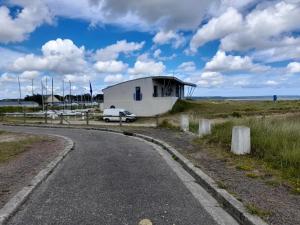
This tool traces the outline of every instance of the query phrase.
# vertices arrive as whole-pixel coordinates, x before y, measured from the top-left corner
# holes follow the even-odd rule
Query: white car
[[[121,116],[123,122],[134,122],[132,121],[136,120],[136,115],[131,113],[128,111],[124,109],[116,108],[110,108],[108,109],[104,109],[103,114],[103,120],[106,122],[115,121],[119,121]]]

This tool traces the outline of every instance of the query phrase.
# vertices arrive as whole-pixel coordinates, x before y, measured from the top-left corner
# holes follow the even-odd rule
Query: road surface
[[[218,224],[214,216],[205,209],[201,203],[191,192],[186,185],[154,147],[142,141],[123,135],[91,130],[23,127],[8,127],[0,125],[0,129],[40,133],[64,135],[74,140],[76,149],[70,153],[48,178],[34,192],[29,199],[11,219],[7,224],[14,225],[58,224],[109,225],[137,225],[144,219],[151,221],[155,225],[196,225],[200,224],[211,225]]]

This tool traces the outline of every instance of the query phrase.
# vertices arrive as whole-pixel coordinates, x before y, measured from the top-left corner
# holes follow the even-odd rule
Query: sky
[[[63,81],[68,89],[70,81],[73,94],[89,93],[89,82],[91,82],[94,94],[101,93],[103,88],[116,83],[145,76],[156,76],[160,75],[175,76],[185,81],[197,84],[194,96],[237,96],[276,95],[300,95],[300,0],[187,0],[183,1],[165,0],[45,0],[0,0],[0,98],[19,98],[18,77],[20,81],[22,96],[41,93],[42,85],[51,92],[50,82],[53,77],[55,94],[62,94]]]

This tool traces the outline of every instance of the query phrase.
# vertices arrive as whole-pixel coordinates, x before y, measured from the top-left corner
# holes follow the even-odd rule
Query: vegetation
[[[14,141],[1,142],[0,155],[0,163],[2,163],[8,160],[25,151],[33,144],[45,140],[44,138],[35,136],[31,136],[27,138],[22,140]],[[8,134],[8,133],[1,131],[0,132],[0,136]]]
[[[231,137],[232,127],[235,125],[245,125],[251,128],[251,153],[250,158],[260,160],[266,163],[267,167],[281,171],[283,177],[289,180],[299,188],[300,184],[300,116],[289,116],[281,119],[271,118],[260,118],[232,119],[226,122],[214,126],[212,130],[212,134],[205,136],[202,140],[212,144],[217,144],[230,152]],[[252,169],[253,165],[246,164],[242,163],[237,166],[238,169],[248,171]],[[255,173],[247,173],[247,177],[255,178],[260,176]]]
[[[300,101],[296,100],[274,102],[270,101],[207,101],[194,101],[178,100],[169,113],[171,115],[182,113],[186,113],[196,117],[217,118],[221,118],[234,117],[239,118],[245,116],[267,115],[277,113],[281,113],[300,112]]]

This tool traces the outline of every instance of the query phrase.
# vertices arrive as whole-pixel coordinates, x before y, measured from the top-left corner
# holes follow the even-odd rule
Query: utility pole
[[[43,113],[44,111],[44,98],[43,85],[43,81],[41,80],[42,96],[42,103]]]
[[[21,88],[19,76],[18,75],[18,79],[19,93],[19,104],[22,104],[20,102],[22,97],[21,96]]]
[[[34,94],[33,85],[34,79],[32,79],[32,97]]]
[[[64,83],[64,77],[63,80],[63,113],[65,109],[65,100],[64,87],[65,86]]]
[[[69,100],[71,109],[72,111],[72,107],[71,94],[71,82],[69,79]]]
[[[53,96],[54,98],[53,93],[53,75],[52,78],[52,106],[53,108],[53,103],[54,99]]]

